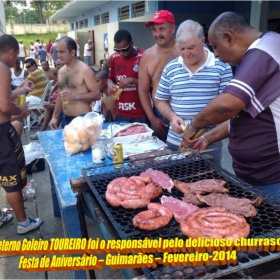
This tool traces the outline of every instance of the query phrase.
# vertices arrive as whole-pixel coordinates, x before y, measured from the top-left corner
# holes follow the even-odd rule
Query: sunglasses
[[[123,48],[119,49],[115,47],[114,46],[114,51],[117,52],[127,52],[129,50],[130,46],[130,45],[132,41],[131,41],[126,48]]]
[[[29,65],[24,68],[28,69],[34,65]]]

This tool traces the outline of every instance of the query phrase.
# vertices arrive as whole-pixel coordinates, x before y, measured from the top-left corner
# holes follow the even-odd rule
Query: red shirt
[[[46,49],[47,53],[50,53],[50,50],[52,46],[52,43],[47,43],[46,45]]]
[[[111,56],[110,60],[110,64],[111,70],[110,68],[109,78],[117,84],[118,84],[121,79],[133,77],[132,78],[138,79],[138,72],[140,60],[144,51],[138,48],[138,52],[136,56],[131,57],[127,59],[122,58],[119,53],[115,53]],[[138,91],[138,86],[131,84],[124,88],[122,93],[116,105],[116,114],[120,116],[131,118],[140,118],[146,116],[145,112],[141,104]]]

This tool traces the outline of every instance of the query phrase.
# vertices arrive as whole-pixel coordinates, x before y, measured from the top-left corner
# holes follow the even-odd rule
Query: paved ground
[[[53,211],[51,193],[51,189],[49,179],[49,172],[47,167],[46,170],[42,172],[33,173],[33,178],[35,179],[36,189],[37,190],[36,199],[29,199],[25,201],[25,205],[26,213],[31,216],[43,218],[44,222],[39,229],[22,236],[17,235],[16,230],[17,222],[15,218],[8,224],[0,228],[0,240],[23,240],[24,238],[31,239],[35,238],[36,239],[42,238],[48,240],[53,237],[63,237],[63,233],[61,219],[53,216]],[[27,273],[18,269],[19,256],[0,256],[0,279],[69,279],[69,272],[55,272]],[[119,279],[124,277],[120,271],[107,268],[100,271],[96,271],[96,277],[99,279]],[[231,159],[227,151],[227,144],[225,141],[223,156],[223,161],[222,166],[229,171],[232,172],[231,165]],[[97,226],[93,221],[87,220],[89,236],[93,238],[101,237],[97,228]],[[35,127],[29,132],[27,131],[23,133],[22,138],[23,145],[29,144],[30,140],[29,136],[37,131],[40,127]],[[0,209],[2,209],[9,206],[6,199],[5,192],[1,187],[0,190]],[[28,182],[31,178],[29,175]]]

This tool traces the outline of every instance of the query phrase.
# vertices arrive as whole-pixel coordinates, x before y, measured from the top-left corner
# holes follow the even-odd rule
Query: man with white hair
[[[84,62],[89,66],[91,65],[91,61],[92,47],[92,40],[90,39],[89,38],[88,43],[85,44],[84,49]]]
[[[180,56],[167,64],[163,71],[155,97],[155,104],[158,109],[170,122],[170,127],[167,138],[167,143],[170,148],[177,151],[182,139],[182,135],[183,131],[181,126],[186,126],[185,122],[193,118],[215,97],[222,92],[232,77],[231,67],[215,58],[214,54],[204,47],[205,43],[203,28],[199,23],[191,20],[187,20],[180,25],[176,34],[176,40]],[[217,142],[215,145],[216,150],[212,152],[215,164],[220,165],[221,157],[222,142]],[[209,126],[208,130],[214,128]]]

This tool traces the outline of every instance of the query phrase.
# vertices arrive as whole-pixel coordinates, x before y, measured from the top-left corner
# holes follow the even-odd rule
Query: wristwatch
[[[190,120],[188,123],[187,121],[186,127],[190,130],[194,132],[198,132],[199,130],[200,129],[196,129],[192,126]]]

